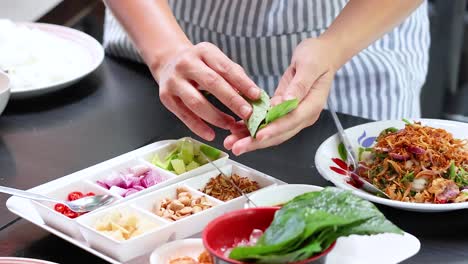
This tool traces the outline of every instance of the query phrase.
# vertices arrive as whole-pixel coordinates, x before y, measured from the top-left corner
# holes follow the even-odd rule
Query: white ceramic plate
[[[437,212],[455,210],[468,208],[468,202],[462,203],[440,204],[433,204],[413,203],[396,201],[378,197],[356,188],[346,182],[346,178],[342,175],[332,170],[331,167],[339,167],[332,160],[332,158],[339,158],[338,149],[339,140],[337,135],[333,135],[322,143],[315,155],[315,164],[320,174],[326,179],[330,181],[340,188],[351,190],[355,195],[373,202],[405,210],[425,212]],[[354,148],[363,147],[370,147],[375,138],[383,130],[389,127],[404,128],[404,121],[379,121],[356,126],[345,130]],[[431,126],[438,128],[442,128],[453,134],[454,137],[463,139],[468,137],[468,123],[463,123],[454,121],[431,119],[419,119],[423,125]]]
[[[85,58],[86,64],[82,67],[69,78],[43,86],[23,88],[16,88],[11,90],[11,98],[14,99],[27,98],[36,96],[59,90],[77,82],[94,71],[103,62],[104,56],[104,51],[102,45],[92,37],[80,31],[67,27],[56,25],[41,23],[19,23],[19,25],[25,25],[31,28],[35,28],[54,35],[64,40],[71,42],[69,53],[72,54],[82,54],[88,58]]]

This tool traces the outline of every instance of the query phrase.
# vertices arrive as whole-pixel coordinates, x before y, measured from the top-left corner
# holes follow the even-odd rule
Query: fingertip
[[[242,119],[247,120],[250,116],[252,111],[252,107],[249,105],[244,105],[242,106],[241,106],[240,110],[241,118],[244,118]]]
[[[215,139],[215,135],[214,131],[210,130],[212,131],[209,131],[205,132],[202,136],[202,138],[208,141],[213,141]]]
[[[256,100],[260,98],[261,94],[261,89],[258,87],[252,87],[248,89],[248,91],[247,96],[251,99]]]
[[[231,136],[226,137],[223,143],[224,147],[228,150],[231,150],[234,142],[233,135],[229,135]]]
[[[270,103],[271,106],[275,106],[281,103],[282,99],[282,97],[280,96],[275,96],[271,98]]]
[[[244,152],[237,144],[234,144],[233,148],[232,146],[232,152],[235,156],[239,156],[243,154]]]

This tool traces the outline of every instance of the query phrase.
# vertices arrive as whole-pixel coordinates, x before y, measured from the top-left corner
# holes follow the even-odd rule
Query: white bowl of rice
[[[0,114],[2,113],[6,106],[10,97],[10,81],[7,75],[1,71],[0,72]]]

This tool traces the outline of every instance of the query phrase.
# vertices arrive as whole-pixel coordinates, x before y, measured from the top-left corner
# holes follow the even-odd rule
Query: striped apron
[[[214,43],[234,61],[240,64],[257,84],[272,95],[282,75],[289,65],[294,49],[302,40],[318,36],[326,30],[346,4],[348,0],[224,0],[168,0],[179,24],[192,42],[197,43],[205,41]],[[420,92],[426,77],[428,65],[428,52],[430,41],[427,2],[425,2],[400,25],[354,57],[336,72],[330,96],[338,111],[344,113],[376,120],[420,117]],[[107,10],[105,25],[104,44],[107,53],[136,60],[142,61],[138,53],[116,20]]]

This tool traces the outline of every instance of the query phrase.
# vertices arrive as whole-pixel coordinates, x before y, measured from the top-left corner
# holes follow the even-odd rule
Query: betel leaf
[[[290,112],[297,108],[298,104],[298,99],[292,99],[283,102],[277,105],[272,107],[269,109],[265,119],[266,124],[268,124],[286,115]]]
[[[340,237],[354,234],[359,235],[368,235],[388,232],[402,234],[401,230],[385,218],[372,203],[355,196],[351,192],[329,187],[319,192],[313,192],[298,196],[281,208],[275,215],[273,222],[254,247],[237,247],[230,253],[230,259],[245,260],[261,263],[287,263],[306,259],[328,248],[334,241]]]
[[[251,136],[255,138],[256,133],[258,129],[261,124],[265,119],[268,110],[270,106],[270,99],[267,93],[263,90],[262,90],[260,99],[259,99],[255,101],[249,101],[252,105],[252,113],[250,117],[247,121],[247,127],[249,131]]]
[[[345,147],[343,143],[339,143],[338,146],[338,152],[340,157],[343,161],[347,161],[347,152]]]

